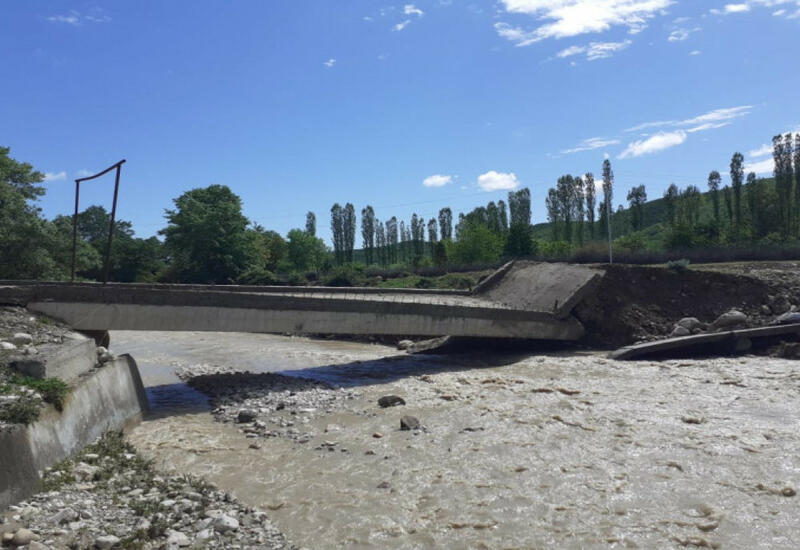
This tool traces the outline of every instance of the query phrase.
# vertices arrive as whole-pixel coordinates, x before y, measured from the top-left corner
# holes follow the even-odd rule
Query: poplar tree
[[[794,148],[794,168],[793,172],[794,176],[795,206],[795,234],[800,236],[800,133],[795,135]]]
[[[589,226],[590,240],[593,240],[595,236],[595,218],[596,196],[595,180],[592,172],[585,174],[585,200],[586,204],[585,208]]]
[[[708,180],[709,195],[710,195],[712,201],[714,218],[715,222],[719,225],[720,219],[720,204],[719,189],[721,182],[721,177],[718,171],[714,170],[709,173]]]
[[[437,230],[437,221],[435,218],[431,218],[428,222],[427,230],[428,232],[428,240],[430,247],[431,252],[433,252],[434,246],[438,241]]]
[[[670,227],[674,227],[676,222],[677,204],[679,197],[679,189],[673,182],[664,193],[663,198],[666,210],[667,218]]]
[[[510,211],[510,226],[519,225],[529,226],[531,221],[530,198],[530,191],[527,187],[521,190],[508,192],[508,203]]]
[[[439,230],[442,242],[452,240],[453,233],[452,222],[452,210],[448,207],[440,209],[438,216]]]
[[[338,264],[342,264],[344,261],[344,253],[345,245],[343,219],[343,208],[336,202],[331,209],[331,228],[335,259]]]
[[[630,207],[631,217],[631,226],[634,231],[640,231],[644,226],[644,204],[647,200],[647,194],[644,184],[631,188],[627,196]]]
[[[585,196],[584,183],[581,177],[578,176],[573,179],[574,185],[574,190],[573,195],[575,203],[577,226],[577,238],[579,246],[583,246],[584,225],[585,213],[585,204],[584,206]]]
[[[492,201],[488,203],[486,208],[487,222],[489,229],[498,234],[502,233],[501,226],[499,210],[496,204]]]
[[[498,208],[500,224],[502,232],[508,231],[508,216],[506,204],[503,200],[499,200],[497,204]]]
[[[559,200],[556,189],[550,187],[546,200],[546,205],[548,220],[551,225],[551,237],[554,242],[560,240],[560,220],[561,220]]]
[[[396,217],[392,216],[386,223],[386,236],[388,251],[388,261],[393,264],[398,262],[398,226]]]
[[[757,177],[754,172],[750,172],[747,176],[745,187],[745,193],[747,201],[750,220],[751,237],[755,239],[757,233],[758,221],[758,199],[756,190],[757,184]]]
[[[605,159],[603,165],[603,181],[604,203],[606,210],[607,235],[609,240],[609,262],[613,264],[612,247],[611,242],[613,237],[611,233],[611,212],[613,196],[613,192],[614,176],[609,159]]]
[[[741,202],[742,196],[742,189],[744,177],[743,162],[743,155],[737,151],[732,157],[730,166],[731,186],[733,194],[734,230],[734,237],[738,240],[741,234],[742,216]]]
[[[368,205],[361,211],[361,228],[363,244],[367,265],[373,263],[375,243],[375,225],[376,223],[374,209]]]
[[[352,263],[353,261],[353,254],[355,242],[356,226],[356,219],[355,208],[351,203],[347,203],[343,211],[342,222],[344,233],[344,243],[345,261]]]
[[[559,216],[563,222],[563,240],[571,244],[572,240],[572,223],[574,219],[574,178],[570,175],[564,175],[558,179],[556,189],[556,195],[558,203]]]

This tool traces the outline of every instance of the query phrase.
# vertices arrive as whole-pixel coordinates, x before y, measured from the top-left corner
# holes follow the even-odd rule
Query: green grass
[[[0,395],[11,395],[20,394],[19,389],[23,387],[33,390],[41,396],[41,400],[27,395],[21,395],[18,400],[6,403],[0,409],[0,421],[16,424],[28,425],[39,418],[42,402],[53,404],[57,410],[61,411],[69,389],[68,385],[59,379],[54,378],[46,379],[38,379],[21,375],[4,366],[0,366]]]

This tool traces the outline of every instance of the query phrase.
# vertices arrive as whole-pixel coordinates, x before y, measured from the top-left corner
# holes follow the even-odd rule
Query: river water
[[[800,546],[800,442],[800,362],[752,357],[654,362],[614,362],[596,354],[410,356],[385,346],[268,335],[217,333],[114,332],[111,349],[135,356],[148,389],[154,413],[130,434],[131,441],[162,468],[203,476],[245,502],[264,509],[290,540],[305,548],[796,548]],[[215,367],[290,374],[324,381],[354,396],[328,412],[297,416],[296,421],[317,435],[307,444],[280,437],[261,439],[257,450],[235,424],[216,422],[203,395],[180,383],[175,369],[206,369]],[[418,432],[399,431],[399,418],[406,413],[418,417],[426,429]],[[376,399],[389,393],[404,397],[406,406],[380,409]]]

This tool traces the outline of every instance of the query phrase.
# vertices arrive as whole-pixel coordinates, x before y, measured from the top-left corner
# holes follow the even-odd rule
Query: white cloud
[[[692,33],[698,32],[702,30],[699,26],[691,29],[685,28],[679,28],[672,31],[669,36],[668,39],[669,42],[679,42],[684,41],[688,39]]]
[[[665,121],[647,122],[624,130],[627,132],[632,132],[639,131],[650,128],[669,127],[688,127],[687,132],[693,132],[722,127],[734,119],[749,115],[753,107],[749,105],[745,105],[729,108],[723,108],[714,110],[692,118],[680,121]]]
[[[543,23],[531,30],[525,30],[500,21],[494,26],[500,36],[516,43],[517,46],[526,46],[545,39],[571,37],[589,33],[604,32],[615,26],[626,26],[633,35],[646,27],[647,21],[659,14],[665,13],[665,9],[674,3],[674,0],[500,0],[508,13],[529,15],[536,20]]]
[[[792,19],[800,17],[800,0],[747,0],[742,2],[726,4],[722,9],[715,8],[710,10],[710,13],[717,15],[723,15],[738,14],[750,12],[754,8],[761,7],[772,8],[787,5],[796,7],[798,9],[792,11],[782,8],[773,11],[771,15],[778,16],[787,16],[787,18]]]
[[[83,23],[105,23],[111,21],[111,17],[105,14],[103,10],[99,8],[94,8],[87,14],[82,14],[78,11],[72,10],[66,15],[55,15],[47,17],[48,22],[68,24],[74,26],[79,26]]]
[[[748,157],[760,157],[768,155],[772,155],[773,151],[773,147],[768,144],[764,144],[757,149],[748,152]]]
[[[689,53],[690,56],[696,56],[701,55],[701,51],[699,50],[694,50]]]
[[[632,41],[627,40],[622,42],[593,42],[586,46],[572,46],[557,53],[557,57],[562,58],[585,53],[588,60],[591,61],[608,58],[618,51],[625,49],[632,44]]]
[[[478,185],[485,191],[512,190],[517,188],[520,183],[514,173],[500,173],[493,170],[478,176]]]
[[[67,176],[65,170],[60,172],[54,173],[49,172],[45,173],[44,177],[44,181],[47,182],[65,180]]]
[[[434,175],[428,177],[423,180],[423,186],[428,187],[442,187],[451,183],[453,178],[449,175],[434,174]]]
[[[404,14],[407,15],[416,15],[420,17],[423,16],[424,12],[418,8],[413,4],[406,4],[404,7]]]
[[[573,148],[561,151],[562,154],[570,154],[584,151],[593,150],[613,145],[619,144],[621,142],[617,139],[609,139],[601,137],[594,137],[585,140]]]
[[[645,139],[630,143],[624,151],[618,157],[622,159],[656,153],[681,144],[685,142],[687,138],[687,133],[683,131],[679,130],[672,132],[661,132]]]
[[[93,175],[93,172],[90,171],[86,169],[81,169],[76,172],[76,177],[79,178],[87,177]]]
[[[405,20],[400,23],[394,25],[392,28],[393,31],[401,31],[409,25],[411,21],[409,20]]]
[[[331,58],[323,62],[323,66],[324,65],[328,68],[332,68],[335,64],[336,63],[336,59],[335,58]]]
[[[744,164],[744,170],[746,173],[753,172],[760,175],[767,174],[772,174],[774,171],[774,159],[771,157],[758,161],[749,161]]]

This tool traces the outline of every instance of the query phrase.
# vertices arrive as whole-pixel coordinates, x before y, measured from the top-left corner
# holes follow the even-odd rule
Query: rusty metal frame
[[[116,169],[115,183],[108,240],[105,259],[103,285],[108,282],[110,270],[110,258],[118,195],[121,167],[127,161],[124,159],[96,174],[81,178],[75,179],[75,206],[73,222],[73,243],[72,252],[71,281],[75,281],[78,224],[80,183],[98,178],[111,171]]]

